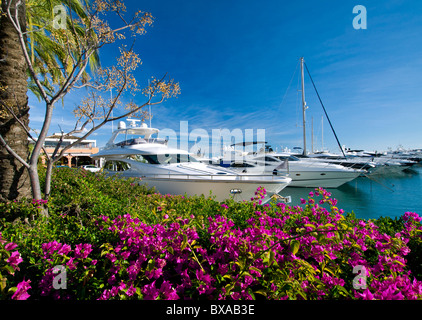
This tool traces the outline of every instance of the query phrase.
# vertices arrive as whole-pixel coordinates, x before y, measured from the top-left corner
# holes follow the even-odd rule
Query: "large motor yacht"
[[[169,147],[166,140],[152,137],[159,133],[158,129],[149,127],[144,123],[137,127],[135,119],[128,119],[130,125],[126,126],[125,122],[121,121],[108,142],[97,154],[92,155],[93,158],[101,158],[105,159],[104,171],[110,174],[117,174],[124,178],[132,177],[140,179],[139,183],[154,187],[160,194],[185,195],[191,196],[196,195],[213,196],[218,202],[230,198],[238,201],[249,200],[254,197],[259,186],[265,188],[267,193],[264,203],[273,195],[276,195],[291,183],[292,179],[285,175],[278,176],[270,174],[264,175],[254,175],[238,173],[228,169],[212,166],[199,162],[188,151]]]
[[[315,187],[332,188],[337,188],[346,183],[356,178],[365,171],[358,169],[348,168],[343,166],[330,163],[318,162],[299,158],[287,153],[278,153],[274,153],[250,155],[246,156],[240,161],[232,161],[230,168],[238,170],[239,172],[256,174],[260,173],[267,174],[283,174],[287,173],[293,180],[288,187],[304,187],[311,188]]]
[[[364,169],[352,168],[332,163],[316,161],[311,158],[300,158],[288,152],[284,152],[274,151],[272,147],[265,142],[244,142],[233,144],[225,149],[222,157],[214,161],[214,164],[220,165],[245,174],[266,174],[283,175],[287,174],[292,180],[288,187],[298,187],[315,188],[319,187],[328,188],[337,188],[366,172]],[[252,152],[245,149],[238,149],[235,147],[246,147],[252,145],[262,145],[262,147],[257,146],[258,151]]]

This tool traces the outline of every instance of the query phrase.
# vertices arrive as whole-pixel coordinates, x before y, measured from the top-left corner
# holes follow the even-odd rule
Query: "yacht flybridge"
[[[140,183],[153,187],[162,194],[185,195],[210,195],[219,201],[232,197],[237,201],[250,200],[255,194],[256,190],[260,187],[264,187],[267,192],[267,197],[264,201],[268,200],[272,195],[277,194],[292,182],[288,176],[240,174],[226,168],[219,168],[202,163],[197,160],[189,153],[183,150],[169,147],[166,140],[153,138],[153,135],[159,133],[158,129],[148,127],[144,122],[138,127],[135,119],[128,119],[130,124],[127,128],[125,121],[120,122],[118,128],[112,135],[105,147],[91,157],[105,159],[104,170],[110,174],[117,174],[124,178],[134,177],[140,179]]]

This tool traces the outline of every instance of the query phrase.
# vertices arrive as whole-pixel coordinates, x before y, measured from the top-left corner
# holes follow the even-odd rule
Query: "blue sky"
[[[179,131],[181,121],[188,121],[189,131],[200,130],[210,135],[213,129],[265,130],[265,138],[274,148],[302,146],[302,119],[298,92],[299,60],[303,55],[341,143],[347,147],[374,150],[384,150],[401,145],[406,148],[422,148],[422,18],[422,2],[413,0],[344,1],[324,0],[320,1],[242,0],[154,0],[126,1],[129,13],[139,9],[150,12],[156,18],[153,27],[148,28],[147,33],[137,39],[134,48],[144,62],[136,75],[139,84],[146,84],[151,76],[160,77],[166,73],[181,84],[181,94],[152,109],[154,127]],[[314,122],[314,149],[321,148],[321,119],[323,111],[307,75],[306,79],[308,150],[311,146],[311,118]],[[64,106],[57,105],[50,132],[58,132],[59,125],[66,130],[74,123],[71,111],[86,92],[82,90],[65,97]],[[353,29],[353,8],[357,5],[364,5],[367,11],[367,29]],[[39,129],[44,107],[30,94],[31,126]],[[324,120],[324,146],[334,152],[339,152],[326,118]],[[103,64],[112,62],[116,56],[116,46],[102,48],[100,53]],[[111,132],[111,124],[92,136],[103,147]],[[134,97],[136,102],[143,103],[145,96]]]

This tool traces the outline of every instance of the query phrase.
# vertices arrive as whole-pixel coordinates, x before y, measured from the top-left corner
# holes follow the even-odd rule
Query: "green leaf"
[[[256,300],[253,290],[249,287],[248,290],[248,292],[251,296],[253,300]]]
[[[345,223],[341,223],[340,225],[342,229],[346,231],[347,230],[349,230],[349,226]]]
[[[251,266],[250,268],[249,266],[249,270],[253,270],[259,273],[260,274],[262,274],[261,270],[255,267]]]
[[[1,273],[0,276],[0,291],[3,291],[6,287],[6,281],[7,281],[5,277],[2,277]]]
[[[329,267],[324,267],[323,271],[326,272],[330,273],[331,275],[335,276],[335,272],[328,268]]]
[[[13,294],[17,291],[17,287],[12,287],[8,289],[8,294]]]
[[[290,244],[291,251],[294,256],[298,251],[300,247],[300,242],[297,240],[292,240]]]
[[[337,285],[335,286],[334,286],[333,290],[337,291],[340,295],[348,297],[349,296],[351,296],[349,292],[348,293],[347,289],[342,286],[338,285]]]
[[[15,271],[12,266],[8,265],[4,266],[3,269],[5,269],[9,274],[14,275]]]
[[[226,278],[230,280],[231,280],[231,275],[225,274],[223,277],[223,279]]]
[[[405,266],[401,261],[395,260],[393,262],[397,263],[403,266]]]
[[[155,263],[154,260],[150,259],[148,261],[146,270],[149,271],[150,271],[155,267]]]
[[[226,294],[229,295],[231,290],[234,288],[234,284],[230,283],[225,286]]]
[[[167,249],[168,252],[172,254],[174,254],[173,246],[172,248],[170,245]]]
[[[262,262],[264,264],[269,264],[271,259],[271,252],[267,251],[264,254],[264,256]]]
[[[240,261],[236,261],[235,264],[239,266],[242,271],[244,267],[244,263]]]
[[[317,241],[321,244],[323,244],[324,243],[326,239],[326,235],[323,233],[319,233],[317,237]]]
[[[274,263],[275,261],[275,253],[272,249],[270,252],[270,258],[269,263],[270,265]]]
[[[253,293],[258,294],[265,296],[263,297],[267,297],[267,293],[265,291],[261,290],[258,290]]]
[[[183,241],[181,247],[182,252],[187,246],[188,244],[187,235],[185,234],[183,234]]]

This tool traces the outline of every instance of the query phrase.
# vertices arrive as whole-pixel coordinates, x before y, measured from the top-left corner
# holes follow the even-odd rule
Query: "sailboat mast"
[[[324,139],[323,134],[324,136],[323,127],[323,116],[321,116],[321,133],[322,147],[322,151],[324,151]]]
[[[303,153],[305,156],[307,152],[306,143],[306,117],[305,113],[306,109],[305,95],[304,80],[304,59],[303,56],[300,60],[301,64],[301,70],[302,94],[302,103],[303,123]]]
[[[314,133],[313,120],[313,116],[311,119],[311,135],[312,133],[311,138],[311,151],[313,154],[314,150]]]

